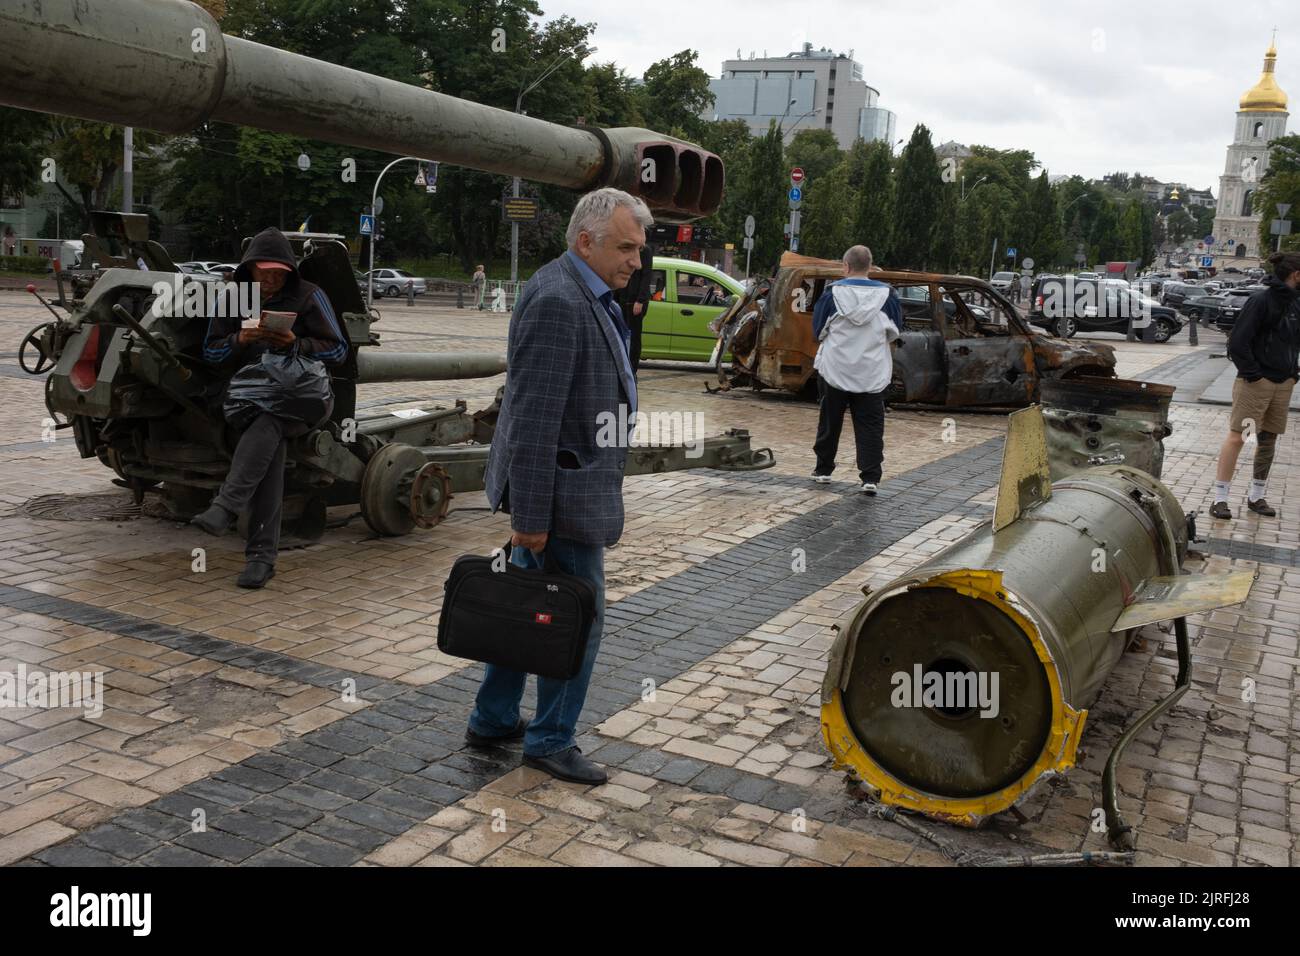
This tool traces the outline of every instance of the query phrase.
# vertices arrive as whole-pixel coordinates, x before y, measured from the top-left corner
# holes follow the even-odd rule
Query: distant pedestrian
[[[1030,300],[1030,296],[1032,287],[1032,277],[1027,273],[1023,273],[1018,280],[1018,301],[1022,303],[1026,303]]]
[[[817,483],[830,483],[846,408],[852,413],[861,492],[874,496],[882,477],[885,394],[892,380],[891,343],[898,339],[904,323],[898,295],[889,285],[868,277],[873,257],[867,246],[855,245],[843,255],[845,279],[834,282],[825,291],[814,308],[813,333],[820,343],[814,363],[819,378],[820,410],[815,444],[816,466],[811,478]]]
[[[3,239],[3,251],[5,255],[14,255],[16,250],[16,237],[12,227],[6,226]]]
[[[1263,280],[1264,289],[1252,295],[1243,306],[1228,339],[1228,354],[1239,373],[1234,382],[1228,435],[1222,446],[1213,490],[1215,498],[1209,513],[1216,519],[1233,518],[1228,504],[1230,485],[1244,440],[1243,432],[1253,431],[1257,441],[1253,469],[1253,478],[1247,498],[1247,510],[1271,518],[1278,514],[1265,498],[1266,484],[1275,453],[1277,437],[1285,432],[1291,396],[1300,374],[1300,298],[1296,292],[1300,279],[1300,253],[1278,253],[1268,260],[1274,272]]]
[[[480,264],[476,266],[476,270],[472,278],[472,283],[474,288],[476,301],[476,307],[479,311],[484,309],[486,282],[485,266]]]

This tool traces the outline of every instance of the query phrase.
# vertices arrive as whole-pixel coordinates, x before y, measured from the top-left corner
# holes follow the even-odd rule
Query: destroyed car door
[[[907,402],[940,403],[944,402],[944,371],[945,361],[943,335],[935,317],[935,308],[930,285],[896,286],[904,317],[904,330],[893,347],[893,400]]]
[[[943,295],[944,348],[947,368],[947,406],[987,405],[1027,405],[1037,393],[1037,373],[1029,340],[1017,323],[1004,315],[997,316],[998,321],[980,321],[955,289],[945,289]]]

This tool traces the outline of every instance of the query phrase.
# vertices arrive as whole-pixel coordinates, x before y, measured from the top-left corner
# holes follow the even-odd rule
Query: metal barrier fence
[[[513,282],[505,280],[488,280],[483,303],[485,309],[496,312],[512,312],[523,284],[517,281]]]
[[[429,276],[426,281],[426,291],[420,297],[412,296],[409,289],[405,289],[395,298],[385,297],[386,302],[412,303],[417,297],[430,304],[440,304],[473,310],[478,308],[477,288],[470,282]],[[488,280],[484,288],[482,306],[484,311],[511,313],[525,282],[502,280]]]

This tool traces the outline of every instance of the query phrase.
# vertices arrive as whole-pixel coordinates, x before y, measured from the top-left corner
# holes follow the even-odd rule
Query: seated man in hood
[[[300,353],[335,367],[347,358],[348,344],[326,294],[318,287],[300,277],[291,244],[278,229],[267,228],[252,239],[235,273],[235,282],[257,282],[263,311],[293,312],[296,316],[290,331],[280,332],[265,328],[243,328],[239,315],[211,317],[204,345],[204,358],[235,369],[259,360],[263,351],[289,349],[296,341]],[[249,515],[245,570],[236,581],[241,588],[261,588],[273,575],[278,549],[287,439],[307,433],[310,425],[264,413],[253,420],[239,438],[227,476],[208,510],[194,517],[191,523],[214,535],[224,534],[247,508]]]
[[[829,483],[833,473],[845,409],[852,412],[861,492],[874,496],[882,476],[885,393],[892,379],[891,343],[898,339],[904,323],[897,293],[887,284],[868,278],[873,256],[865,245],[851,247],[843,256],[845,278],[829,285],[815,306],[813,328],[820,345],[813,365],[819,375],[820,413],[815,445],[816,466],[812,476],[817,483]]]

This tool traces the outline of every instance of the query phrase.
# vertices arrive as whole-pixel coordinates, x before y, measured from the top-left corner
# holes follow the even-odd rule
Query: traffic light
[[[375,240],[382,241],[384,237],[384,229],[385,223],[383,219],[379,219],[376,223],[375,230]]]

